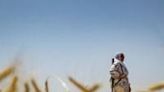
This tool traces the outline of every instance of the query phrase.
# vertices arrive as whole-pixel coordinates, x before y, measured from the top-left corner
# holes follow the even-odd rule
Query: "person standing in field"
[[[125,57],[123,53],[120,53],[116,55],[115,58],[112,59],[112,64],[110,68],[111,82],[111,86],[112,92],[131,92],[130,84],[128,78],[128,71],[124,63],[124,59]]]

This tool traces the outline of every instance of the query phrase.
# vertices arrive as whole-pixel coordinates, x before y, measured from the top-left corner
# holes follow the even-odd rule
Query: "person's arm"
[[[118,64],[113,64],[110,69],[110,73],[112,78],[117,79],[121,78],[120,77],[119,67]]]
[[[128,71],[125,65],[121,65],[120,63],[121,69],[121,73],[120,78],[124,78],[128,76]]]

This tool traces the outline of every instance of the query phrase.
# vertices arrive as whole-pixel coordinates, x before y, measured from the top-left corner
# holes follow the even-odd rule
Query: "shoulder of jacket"
[[[117,61],[113,63],[115,64],[113,65],[121,64],[121,63]]]
[[[120,62],[115,62],[113,65],[116,67],[120,66],[118,67],[123,67],[122,63]]]

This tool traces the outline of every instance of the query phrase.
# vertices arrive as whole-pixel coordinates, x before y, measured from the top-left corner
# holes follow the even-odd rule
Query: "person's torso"
[[[120,86],[124,86],[129,85],[128,74],[129,73],[127,68],[126,68],[125,64],[119,61],[118,61],[114,63],[118,68],[117,67],[117,71],[119,71],[120,75],[123,76],[123,77],[119,79],[115,79],[114,82],[114,84],[116,84]]]

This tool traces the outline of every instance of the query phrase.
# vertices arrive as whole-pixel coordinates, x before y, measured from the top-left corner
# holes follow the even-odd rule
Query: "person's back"
[[[112,81],[112,85],[111,88],[112,86],[112,91],[117,92],[129,92],[131,91],[130,86],[130,84],[128,78],[128,71],[124,63],[123,64],[124,58],[124,54],[122,53],[118,53],[120,54],[117,54],[114,60],[113,62],[112,60],[113,63],[110,69],[111,79],[112,79],[111,83]]]

